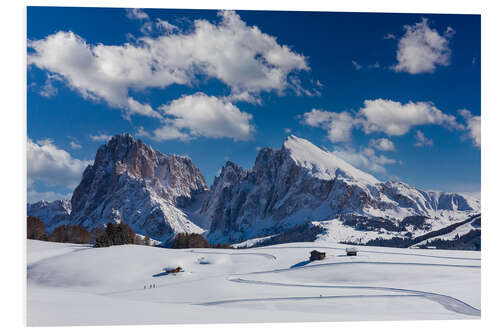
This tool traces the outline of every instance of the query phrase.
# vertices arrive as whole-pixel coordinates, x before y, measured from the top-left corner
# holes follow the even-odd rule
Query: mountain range
[[[44,201],[28,205],[28,215],[40,217],[49,231],[62,224],[76,224],[92,229],[108,222],[126,222],[138,233],[160,241],[170,241],[175,234],[182,232],[204,233],[210,242],[240,243],[256,238],[261,242],[280,235],[292,235],[299,240],[313,227],[320,231],[313,236],[329,237],[333,240],[361,243],[376,239],[411,239],[452,226],[480,214],[480,200],[463,194],[421,190],[399,181],[379,181],[375,177],[356,168],[332,153],[318,147],[307,140],[290,135],[279,150],[264,148],[259,151],[253,167],[247,170],[230,161],[225,164],[209,189],[202,174],[189,157],[164,154],[128,134],[117,134],[98,149],[94,162],[85,169],[80,183],[74,191],[71,200],[61,200],[50,203]],[[470,223],[471,228],[477,228],[478,224]]]

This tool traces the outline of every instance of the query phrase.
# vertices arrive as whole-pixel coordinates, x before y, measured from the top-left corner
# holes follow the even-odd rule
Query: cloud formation
[[[463,129],[463,125],[458,124],[454,116],[446,114],[434,106],[434,104],[429,102],[409,102],[405,104],[398,102],[379,98],[375,100],[364,100],[364,107],[358,110],[363,119],[362,123],[365,133],[378,132],[383,132],[392,136],[398,136],[406,134],[413,126],[423,125],[427,124],[442,125],[454,129]]]
[[[407,72],[411,74],[428,73],[434,72],[437,66],[446,66],[450,65],[451,50],[449,47],[449,42],[455,32],[450,26],[442,35],[436,30],[429,27],[427,18],[423,18],[421,22],[418,22],[413,25],[404,25],[405,35],[398,41],[397,59],[398,63],[392,68],[397,72]]]
[[[297,82],[291,83],[289,75],[294,72],[310,71],[305,56],[294,52],[287,45],[280,45],[275,37],[265,34],[257,26],[249,26],[233,11],[219,11],[220,22],[212,23],[206,20],[195,20],[194,29],[186,32],[178,31],[170,25],[166,27],[166,32],[156,37],[144,36],[131,43],[120,45],[89,44],[81,37],[71,32],[60,31],[39,40],[28,41],[28,64],[58,75],[68,86],[77,91],[85,98],[93,100],[103,100],[112,107],[122,109],[126,118],[132,115],[139,115],[161,119],[160,113],[148,104],[136,100],[130,96],[129,91],[140,91],[150,88],[163,88],[175,84],[191,86],[195,84],[199,75],[217,79],[230,88],[230,97],[236,100],[257,101],[260,92],[275,92],[280,94],[290,87],[297,92]],[[130,18],[141,20],[148,20],[147,13],[134,9],[127,12]]]
[[[163,126],[155,130],[150,134],[140,128],[137,134],[140,136],[147,136],[158,141],[177,139],[185,140],[197,137],[220,138],[230,138],[240,141],[247,141],[253,137],[254,127],[251,123],[252,115],[241,111],[233,104],[213,96],[209,96],[200,92],[193,95],[187,95],[173,101],[169,104],[161,106],[160,109],[164,115]]]
[[[371,146],[378,150],[385,151],[395,151],[396,149],[394,143],[390,140],[386,138],[381,138],[379,139],[370,139],[369,144]]]
[[[141,9],[137,8],[134,8],[130,9],[125,9],[127,17],[132,20],[148,20],[150,16]]]
[[[106,142],[110,140],[112,136],[111,135],[103,134],[98,134],[94,135],[91,135],[89,136],[92,141],[97,142]]]
[[[459,109],[459,114],[464,118],[467,124],[468,136],[468,137],[472,139],[475,146],[477,147],[481,147],[481,117],[479,116],[473,116],[469,110],[464,109],[460,110]]]
[[[365,100],[363,107],[356,112],[333,112],[315,109],[309,112],[303,114],[302,121],[304,124],[325,129],[328,133],[328,137],[331,142],[350,142],[351,138],[352,130],[356,128],[361,129],[366,134],[370,134],[376,132],[381,132],[391,136],[399,136],[407,134],[412,127],[431,124],[443,126],[450,129],[465,130],[464,126],[456,121],[455,116],[446,114],[437,108],[431,102],[409,102],[405,104],[391,100],[379,99],[374,100]],[[392,148],[389,143],[389,139],[385,139],[383,143],[385,148]]]
[[[320,127],[328,131],[328,137],[331,142],[347,142],[351,141],[351,134],[353,127],[360,124],[361,120],[353,117],[351,113],[347,112],[336,113],[317,109],[312,109],[312,111],[308,112],[303,115],[303,123],[313,127]]]
[[[80,160],[72,157],[67,151],[59,148],[49,139],[41,140],[34,142],[28,137],[27,148],[27,161],[28,183],[32,183],[36,180],[45,182],[51,185],[63,185],[69,188],[74,187],[80,181],[83,172],[87,165],[91,164],[91,161]]]
[[[81,145],[74,141],[71,141],[70,144],[71,148],[74,149],[82,149],[82,145]]]
[[[416,141],[414,145],[414,146],[418,147],[431,146],[433,145],[433,140],[426,137],[425,136],[423,132],[417,129],[415,137]]]
[[[385,165],[398,163],[402,163],[394,159],[388,158],[383,155],[377,155],[373,149],[369,148],[361,148],[360,150],[356,150],[352,148],[346,148],[346,149],[338,147],[334,149],[333,153],[349,163],[364,170],[381,174],[385,174],[387,171]]]

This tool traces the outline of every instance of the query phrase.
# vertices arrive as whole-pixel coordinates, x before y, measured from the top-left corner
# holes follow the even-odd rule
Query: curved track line
[[[27,270],[28,272],[39,265],[41,263],[52,260],[52,259],[61,257],[78,252],[83,251],[94,249],[93,247],[87,246],[83,246],[75,249],[74,250],[48,257],[39,260],[27,265]]]
[[[415,290],[396,288],[383,287],[365,286],[342,286],[320,285],[295,284],[271,282],[254,280],[249,280],[238,278],[233,279],[229,278],[229,281],[237,283],[243,283],[260,285],[279,286],[292,287],[315,288],[342,289],[353,289],[374,290],[394,292],[400,292],[411,295],[424,297],[429,300],[438,303],[448,310],[461,314],[472,316],[480,316],[482,311],[456,298],[441,294],[434,293]]]
[[[190,253],[209,254],[218,254],[235,256],[240,255],[249,255],[260,256],[264,257],[268,259],[276,260],[277,259],[274,255],[266,253],[253,253],[255,252],[249,253],[236,253],[216,252],[211,252],[201,251],[192,250],[188,251],[184,251]]]
[[[419,297],[426,298],[422,295],[416,294],[399,295],[395,295],[386,294],[382,295],[352,295],[330,296],[307,296],[285,297],[278,297],[274,298],[272,297],[268,298],[242,299],[238,299],[217,301],[207,302],[195,304],[196,305],[203,305],[207,306],[227,304],[234,303],[246,302],[267,301],[273,301],[302,300],[330,299],[337,299],[360,298],[386,298],[388,297],[393,298],[402,297],[400,298],[411,297]]]
[[[275,273],[293,270],[310,269],[327,266],[344,265],[362,264],[369,265],[393,265],[416,266],[430,266],[443,267],[466,268],[481,268],[481,266],[471,265],[463,265],[441,264],[419,263],[390,262],[381,262],[359,261],[355,261],[351,262],[338,262],[319,264],[304,266],[291,267],[287,268],[265,271],[251,272],[251,273],[233,274],[236,275],[261,274],[268,273]]]

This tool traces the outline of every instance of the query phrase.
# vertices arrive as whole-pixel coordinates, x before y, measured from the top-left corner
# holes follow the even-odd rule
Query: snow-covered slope
[[[455,241],[459,238],[469,234],[472,232],[481,230],[481,216],[472,219],[468,222],[463,224],[444,234],[432,237],[425,240],[414,245],[415,247],[426,246],[433,243],[435,241],[448,241],[450,242]]]
[[[298,166],[308,169],[311,175],[319,179],[330,180],[334,178],[373,185],[380,183],[375,177],[356,168],[338,157],[332,153],[319,148],[307,140],[290,135],[284,143],[283,148],[289,151],[289,155]]]
[[[298,243],[244,250],[214,249],[193,249],[177,250],[135,245],[127,245],[102,248],[28,240],[27,259],[27,322],[30,326],[146,324],[325,321],[366,320],[473,319],[480,317],[480,252],[404,249],[389,249],[359,246],[358,257],[345,257],[345,246],[330,242]],[[326,252],[325,261],[308,262],[309,252],[314,249]],[[164,273],[162,268],[182,266],[183,272],[173,275]]]
[[[260,151],[252,169],[247,172],[233,163],[226,164],[221,173],[215,180],[210,193],[200,210],[211,222],[209,240],[237,243],[250,238],[263,237],[281,232],[298,224],[335,219],[345,220],[345,216],[357,215],[375,218],[392,224],[393,229],[398,229],[398,224],[407,216],[423,216],[430,219],[431,228],[440,228],[454,222],[460,221],[480,211],[480,203],[478,199],[457,194],[432,191],[426,192],[401,182],[380,182],[374,177],[354,167],[333,154],[317,147],[305,139],[289,136],[280,150],[265,148]],[[410,230],[416,233],[429,231],[425,230]]]
[[[70,223],[84,226],[90,229],[110,221],[118,222],[123,221],[129,224],[136,232],[158,240],[165,240],[180,232],[194,232],[199,233],[203,230],[187,218],[186,213],[182,212],[182,207],[189,204],[195,194],[203,192],[207,189],[204,178],[199,170],[188,157],[163,154],[140,141],[136,142],[130,134],[121,134],[113,137],[107,144],[100,147],[96,155],[95,162],[84,171],[82,181],[75,190],[71,199],[72,207]]]
[[[34,216],[39,218],[43,221],[45,228],[48,233],[51,233],[56,227],[60,225],[69,223],[71,211],[71,204],[70,200],[56,200],[52,202],[48,202],[44,200],[27,205],[27,216]]]

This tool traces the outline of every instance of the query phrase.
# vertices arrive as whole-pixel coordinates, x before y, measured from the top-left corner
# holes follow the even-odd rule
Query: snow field
[[[480,316],[480,252],[359,247],[359,257],[345,257],[345,246],[329,242],[283,244],[270,247],[234,250],[224,249],[191,249],[175,250],[133,245],[116,246],[96,249],[80,245],[62,244],[28,240],[28,264],[27,317],[29,326],[64,325],[201,323],[301,321],[441,319],[474,319]],[[327,252],[327,257],[324,261],[308,262],[308,254],[313,249]],[[184,272],[166,275],[162,268],[182,266]],[[149,289],[149,285],[154,283],[157,288]]]

